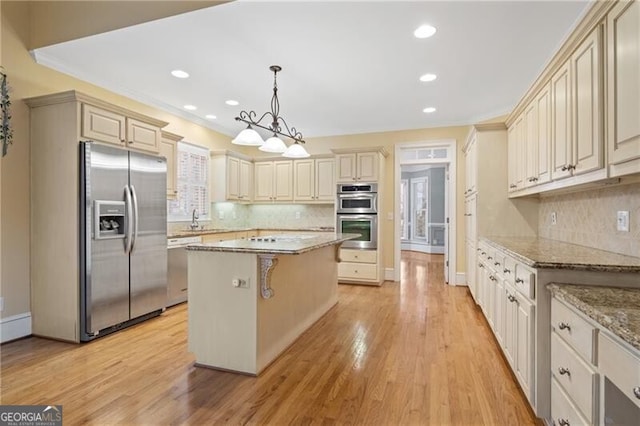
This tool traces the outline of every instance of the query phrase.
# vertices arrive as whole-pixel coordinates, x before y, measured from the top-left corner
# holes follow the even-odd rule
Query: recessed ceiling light
[[[422,110],[424,111],[422,112],[427,113],[432,113],[436,111],[436,108],[434,107],[428,107]]]
[[[430,25],[423,25],[419,27],[414,31],[414,36],[421,39],[426,38],[433,36],[436,32],[436,28]]]
[[[184,105],[184,109],[191,111],[197,110],[197,107],[193,105]]]
[[[182,70],[174,70],[170,72],[174,77],[184,79],[189,77],[189,74],[186,72]]]
[[[217,118],[216,115],[208,114],[205,117],[208,119],[212,119],[212,120]]]
[[[229,100],[225,101],[226,104],[231,106],[235,106],[239,105],[239,102],[235,100]]]
[[[425,82],[435,81],[434,80],[438,77],[434,74],[428,74],[425,74],[420,77],[420,81]]]

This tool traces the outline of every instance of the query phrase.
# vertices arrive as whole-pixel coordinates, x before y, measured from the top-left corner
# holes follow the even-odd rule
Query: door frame
[[[445,215],[449,219],[448,228],[448,246],[445,255],[449,262],[448,268],[445,264],[445,277],[449,285],[457,285],[457,195],[456,190],[457,166],[457,143],[455,139],[440,139],[417,142],[396,143],[394,153],[394,217],[399,219],[394,221],[394,281],[400,281],[400,264],[401,246],[400,237],[401,233],[400,224],[400,197],[401,165],[408,164],[448,165],[447,177],[444,185],[449,187],[445,192]],[[406,161],[401,161],[401,154],[403,150],[418,148],[447,148],[447,159],[430,159]]]

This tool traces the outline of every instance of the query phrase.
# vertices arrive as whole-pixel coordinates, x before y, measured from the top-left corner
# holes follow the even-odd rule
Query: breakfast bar
[[[305,235],[287,234],[192,245],[188,246],[188,349],[196,355],[196,365],[257,376],[306,330],[337,303],[337,270],[339,247],[345,241],[359,236],[357,234],[322,233],[317,235]]]

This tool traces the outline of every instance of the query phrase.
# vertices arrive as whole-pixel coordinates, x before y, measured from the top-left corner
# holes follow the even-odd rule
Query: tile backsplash
[[[275,228],[290,228],[335,227],[334,205],[286,204],[260,204],[248,205],[223,202],[211,204],[210,220],[198,220],[199,224],[209,228],[260,228],[264,229]],[[172,222],[167,225],[169,233],[188,228],[188,222]]]
[[[640,184],[633,184],[552,196],[541,198],[539,208],[539,237],[562,241],[633,256],[640,256]],[[629,232],[617,231],[617,211],[629,211]],[[554,211],[558,222],[553,226],[551,218]]]

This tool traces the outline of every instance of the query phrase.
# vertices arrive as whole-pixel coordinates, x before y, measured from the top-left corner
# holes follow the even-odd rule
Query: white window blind
[[[200,219],[209,219],[208,171],[209,167],[209,150],[205,148],[187,143],[182,142],[178,142],[177,157],[177,182],[178,197],[174,200],[168,200],[168,218],[173,221],[184,220],[191,220],[193,210],[196,209]]]

